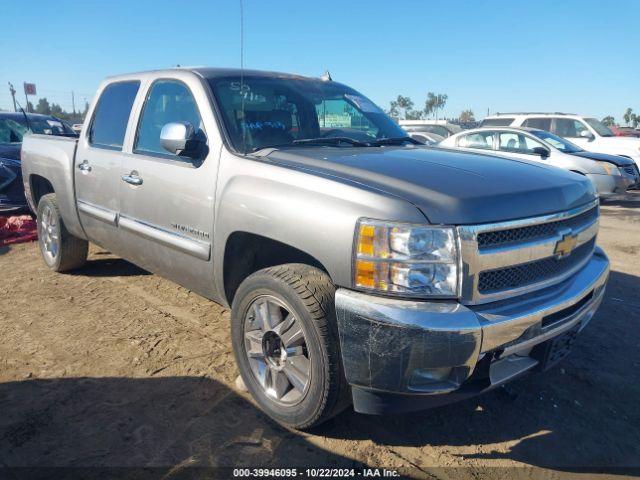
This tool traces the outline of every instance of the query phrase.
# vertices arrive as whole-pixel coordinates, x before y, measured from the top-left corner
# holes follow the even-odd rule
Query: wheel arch
[[[242,281],[250,275],[262,269],[279,265],[291,263],[300,263],[315,267],[330,275],[328,269],[314,256],[304,251],[290,245],[274,239],[246,231],[235,231],[228,237],[224,247],[223,264],[223,293],[227,304],[231,305],[236,292]]]

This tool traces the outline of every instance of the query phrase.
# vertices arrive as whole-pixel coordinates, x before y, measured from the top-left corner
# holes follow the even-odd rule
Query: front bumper
[[[582,270],[561,284],[529,294],[489,304],[470,307],[454,302],[401,300],[364,294],[340,288],[336,293],[336,307],[343,361],[347,381],[351,384],[355,411],[363,413],[382,414],[423,409],[460,400],[496,387],[536,367],[539,362],[530,354],[533,347],[575,328],[582,329],[591,319],[602,300],[609,271],[609,260],[601,249],[597,247],[592,259]]]
[[[602,198],[623,193],[636,185],[637,181],[636,177],[629,175],[612,175],[590,174],[588,176],[594,185],[598,194]]]

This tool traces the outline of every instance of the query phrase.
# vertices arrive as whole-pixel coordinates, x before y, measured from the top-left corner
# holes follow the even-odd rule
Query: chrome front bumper
[[[602,300],[609,271],[609,260],[601,249],[597,248],[587,266],[562,283],[546,289],[506,300],[478,306],[465,306],[459,303],[439,301],[426,302],[385,298],[342,289],[336,291],[336,307],[343,361],[347,381],[352,385],[355,410],[365,413],[382,413],[413,410],[450,402],[493,388],[535,367],[539,362],[529,355],[533,347],[575,328],[582,329],[591,319]]]

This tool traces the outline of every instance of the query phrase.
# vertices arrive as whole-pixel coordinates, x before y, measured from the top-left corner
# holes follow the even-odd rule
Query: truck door
[[[74,168],[77,205],[82,226],[90,240],[116,253],[119,249],[119,238],[117,226],[117,216],[119,212],[118,190],[120,186],[120,176],[123,146],[133,104],[140,86],[139,81],[125,81],[108,84],[102,91],[92,114],[90,124],[79,140]]]
[[[198,79],[185,76],[184,81],[175,79],[157,79],[149,85],[144,103],[138,115],[137,128],[132,140],[131,150],[123,158],[119,189],[121,202],[119,225],[123,241],[123,255],[141,266],[205,295],[213,289],[211,256],[213,236],[213,218],[219,147],[214,150],[211,141],[207,139],[207,128],[214,131],[215,123],[207,95]],[[201,148],[199,155],[184,156],[169,153],[160,144],[160,134],[163,126],[172,122],[189,122],[194,128]],[[202,121],[205,113],[208,121]]]

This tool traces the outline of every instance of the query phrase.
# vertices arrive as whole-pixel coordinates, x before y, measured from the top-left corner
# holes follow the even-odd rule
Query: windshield
[[[240,77],[212,78],[210,83],[235,150],[247,153],[271,146],[309,145],[328,144],[350,146],[368,146],[369,142],[384,139],[396,139],[408,136],[403,130],[377,106],[353,89],[335,82],[300,78],[286,78],[247,76],[241,81]]]
[[[534,130],[536,131],[531,131],[532,134],[540,139],[545,141],[557,149],[565,153],[574,153],[578,152],[583,151],[583,149],[565,139],[546,131]]]
[[[17,116],[10,118],[0,116],[0,143],[21,143],[25,134],[30,130],[31,133],[64,136],[76,135],[70,127],[63,122],[53,117],[28,117],[29,122],[28,126],[24,117]]]
[[[615,136],[613,132],[607,127],[598,120],[594,118],[585,118],[584,120],[602,137],[611,137]]]

